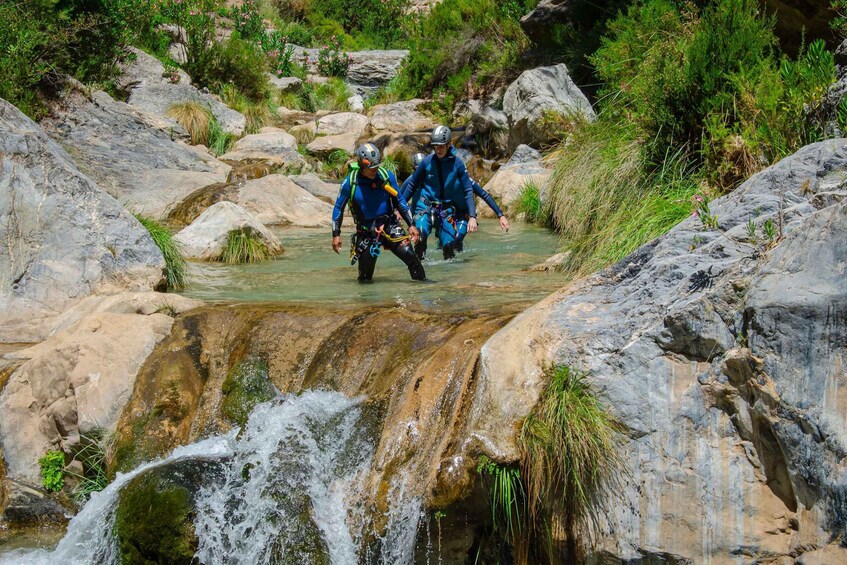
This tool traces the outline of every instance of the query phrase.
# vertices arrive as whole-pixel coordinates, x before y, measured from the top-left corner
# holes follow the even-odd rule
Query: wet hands
[[[505,216],[500,216],[499,219],[499,224],[502,231],[508,232],[510,228],[510,226],[509,222]]]
[[[469,220],[468,225],[468,231],[472,233],[476,231],[478,227],[477,219],[475,217],[471,217]]]
[[[414,244],[418,242],[420,238],[420,234],[418,230],[415,226],[410,226],[408,231],[412,242]]]
[[[342,246],[342,241],[340,236],[334,236],[332,239],[332,248],[335,253],[339,254]]]

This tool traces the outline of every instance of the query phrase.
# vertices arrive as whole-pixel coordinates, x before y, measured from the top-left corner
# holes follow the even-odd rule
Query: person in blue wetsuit
[[[463,163],[452,146],[450,129],[443,125],[435,128],[431,135],[431,143],[434,148],[434,153],[425,157],[410,177],[407,189],[410,195],[421,189],[421,195],[415,209],[415,224],[422,236],[415,246],[415,250],[421,259],[425,256],[428,235],[434,230],[442,246],[444,258],[448,259],[454,256],[458,242],[459,230],[476,231],[477,227],[476,214],[472,182]],[[457,221],[456,216],[459,202],[467,219]],[[466,221],[466,226],[459,224]]]
[[[454,218],[457,235],[455,243],[455,251],[459,252],[463,251],[463,240],[467,233],[470,214],[463,206],[464,201],[456,202],[456,211]],[[510,228],[509,222],[493,197],[478,184],[475,180],[471,178],[474,196],[480,197],[492,210],[498,218],[501,229],[508,232]],[[415,210],[421,196],[422,190],[412,191],[412,174],[403,184],[401,190],[401,199],[410,200],[410,207]],[[413,168],[417,169],[426,157],[423,153],[416,153],[412,158]]]
[[[426,280],[425,272],[411,242],[418,240],[419,233],[413,223],[411,212],[406,201],[400,199],[395,176],[380,166],[381,154],[375,145],[366,142],[356,150],[357,162],[351,166],[350,172],[343,182],[332,213],[332,249],[338,254],[342,246],[341,231],[344,208],[347,204],[356,224],[356,231],[351,237],[351,264],[358,262],[359,282],[371,281],[381,246],[389,250],[405,263],[413,280]],[[410,228],[407,236],[395,214],[396,209]]]

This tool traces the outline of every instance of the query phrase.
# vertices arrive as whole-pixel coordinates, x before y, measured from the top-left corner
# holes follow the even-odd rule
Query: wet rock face
[[[521,420],[539,397],[544,365],[555,362],[590,372],[593,391],[627,429],[630,479],[611,519],[610,532],[583,548],[592,559],[633,559],[649,553],[679,562],[730,561],[734,555],[788,559],[844,538],[847,520],[843,463],[847,448],[847,397],[841,391],[845,384],[845,304],[847,300],[847,205],[838,195],[847,195],[847,141],[833,140],[811,145],[750,179],[734,192],[709,204],[721,225],[720,231],[704,229],[699,219],[691,218],[609,269],[560,291],[522,314],[485,344],[482,354],[477,400],[471,410],[470,443],[503,461],[517,458],[516,445],[500,430]],[[768,242],[761,226],[768,220],[782,226],[783,240]],[[746,232],[750,218],[756,225],[755,241]]]
[[[67,153],[45,135],[41,128],[5,101],[0,101],[0,195],[0,291],[3,307],[0,311],[0,341],[21,342],[45,337],[44,328],[39,328],[39,320],[55,315],[86,296],[101,289],[140,288],[152,289],[161,279],[164,259],[147,232],[119,203],[80,171]]]

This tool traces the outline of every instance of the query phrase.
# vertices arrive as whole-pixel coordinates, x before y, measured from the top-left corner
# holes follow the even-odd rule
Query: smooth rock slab
[[[177,84],[160,84],[143,86],[133,89],[128,100],[129,104],[145,111],[166,118],[169,108],[175,104],[192,101],[200,104],[210,110],[217,120],[224,132],[239,136],[243,134],[246,127],[246,118],[240,113],[230,108],[211,95],[202,93],[192,86]]]
[[[0,341],[21,342],[43,339],[46,330],[41,324],[81,299],[97,291],[125,289],[153,289],[162,278],[163,257],[145,229],[112,197],[81,172],[68,154],[45,134],[40,127],[4,100],[0,100],[0,242]]]
[[[177,84],[190,85],[191,81],[188,75],[180,69],[176,70],[176,83],[169,77],[165,75],[165,67],[158,59],[134,47],[129,47],[130,56],[119,67],[121,74],[116,80],[116,85],[119,90],[128,92],[135,88],[146,86],[164,84]]]
[[[363,136],[367,130],[369,123],[368,118],[359,113],[351,112],[342,112],[329,114],[318,119],[315,131],[317,135],[326,135],[355,134],[357,138]]]
[[[321,158],[326,158],[332,153],[337,150],[341,150],[350,155],[354,154],[358,144],[359,136],[355,132],[342,134],[318,137],[311,142],[306,147],[306,151],[315,156]]]
[[[306,174],[290,176],[288,178],[296,184],[314,196],[330,204],[334,204],[340,189],[339,184],[326,182],[312,172]]]
[[[15,370],[0,397],[0,434],[9,476],[37,484],[41,478],[37,461],[47,450],[61,448],[68,452],[79,440],[79,434],[97,429],[112,430],[132,392],[135,378],[144,361],[159,341],[169,334],[174,319],[163,313],[151,312],[153,304],[160,304],[162,308],[186,309],[199,303],[186,299],[175,299],[169,295],[156,293],[138,294],[129,293],[106,299],[91,296],[56,325],[56,333],[40,344],[14,353],[13,358],[26,361]],[[141,303],[152,305],[143,313],[137,313]]]
[[[427,101],[420,99],[411,100],[383,105],[374,106],[369,114],[372,127],[377,130],[386,130],[394,132],[412,132],[431,129],[435,127],[435,122],[417,109]]]
[[[259,179],[246,182],[239,190],[237,203],[248,212],[252,213],[261,222],[266,225],[291,225],[307,227],[324,227],[330,225],[333,206],[320,200],[283,175],[273,174]]]
[[[236,204],[228,201],[223,201],[215,204],[206,209],[194,222],[175,235],[174,239],[182,246],[183,253],[189,258],[212,261],[219,259],[223,253],[230,231],[249,231],[257,235],[265,242],[271,255],[276,255],[282,252],[282,247],[279,241],[255,216]]]

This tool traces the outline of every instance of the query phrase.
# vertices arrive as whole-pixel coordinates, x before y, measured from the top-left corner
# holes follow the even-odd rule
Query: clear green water
[[[275,232],[285,246],[285,253],[278,259],[258,264],[237,266],[209,263],[195,263],[191,265],[189,286],[181,292],[187,296],[208,301],[265,302],[301,303],[311,305],[332,305],[391,304],[418,309],[439,309],[453,311],[468,311],[510,305],[523,305],[537,301],[563,286],[562,276],[556,273],[530,272],[524,269],[547,259],[556,252],[557,239],[549,230],[517,222],[508,233],[501,232],[495,221],[488,219],[481,222],[480,230],[465,239],[465,252],[448,262],[441,259],[441,251],[433,249],[434,240],[430,238],[430,252],[438,259],[427,259],[424,264],[429,282],[411,282],[405,265],[390,252],[384,251],[378,260],[373,281],[367,285],[357,282],[357,267],[349,264],[349,230],[342,235],[345,245],[340,256],[331,251],[331,238],[327,229],[282,228]]]

